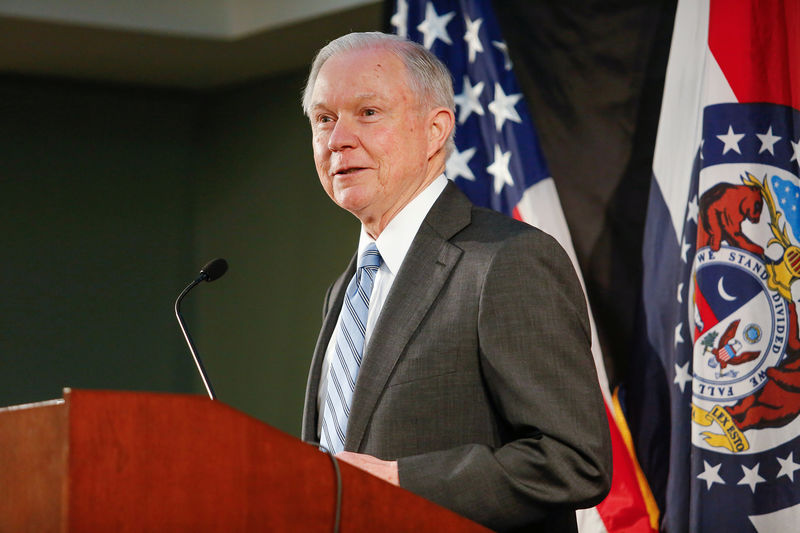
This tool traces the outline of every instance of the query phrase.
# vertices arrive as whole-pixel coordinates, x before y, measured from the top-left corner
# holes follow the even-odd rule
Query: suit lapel
[[[348,424],[346,449],[355,450],[359,449],[376,404],[405,348],[443,287],[461,256],[463,250],[447,241],[469,223],[471,205],[468,199],[450,182],[425,219],[412,243],[394,282],[368,343],[354,394],[353,405]]]

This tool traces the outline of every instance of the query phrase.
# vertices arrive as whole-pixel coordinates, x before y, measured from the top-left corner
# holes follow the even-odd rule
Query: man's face
[[[320,70],[312,94],[310,114],[315,164],[322,186],[335,203],[357,216],[371,233],[380,232],[394,215],[412,199],[427,182],[429,151],[429,114],[422,112],[416,97],[408,87],[405,65],[392,53],[382,49],[368,49],[341,53],[328,59]]]

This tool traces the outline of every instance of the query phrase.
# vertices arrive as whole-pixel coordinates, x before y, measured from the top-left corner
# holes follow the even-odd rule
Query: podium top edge
[[[53,399],[8,406],[0,406],[0,413],[25,410],[36,408],[70,405],[78,396],[82,399],[89,398],[101,399],[116,398],[142,398],[148,396],[161,399],[170,398],[180,398],[194,402],[209,402],[232,409],[224,403],[209,399],[206,395],[181,393],[144,391],[126,391],[99,389],[77,389],[65,386],[62,390],[62,398]]]
[[[52,400],[29,403],[10,406],[4,407],[0,407],[0,413],[18,411],[42,407],[56,406],[65,404],[65,399],[54,399]]]

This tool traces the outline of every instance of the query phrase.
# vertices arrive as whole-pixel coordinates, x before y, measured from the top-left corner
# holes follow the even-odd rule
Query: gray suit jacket
[[[448,184],[421,226],[396,277],[368,343],[353,398],[345,449],[398,461],[399,485],[496,530],[575,531],[574,508],[596,505],[609,490],[611,474],[611,447],[605,412],[590,349],[590,335],[584,296],[567,255],[554,239],[536,229],[492,211],[473,206],[453,184]],[[318,387],[325,350],[335,326],[346,286],[355,270],[355,257],[325,298],[323,323],[311,365],[306,395],[302,434],[304,440],[316,441]]]

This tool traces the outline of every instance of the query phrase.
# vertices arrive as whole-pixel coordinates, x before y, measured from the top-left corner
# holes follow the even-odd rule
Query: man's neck
[[[409,233],[414,235],[433,204],[447,185],[448,180],[442,173],[410,201],[384,226],[379,234],[374,236],[370,234],[368,228],[362,224],[359,248],[365,240],[380,243],[385,241],[389,242],[393,241],[398,233],[405,234]]]
[[[379,217],[367,219],[359,217],[366,232],[373,240],[377,239],[383,231],[395,217],[399,213],[421,193],[429,187],[444,171],[444,166],[440,170],[427,178],[402,201],[392,207],[392,209],[384,213]]]

